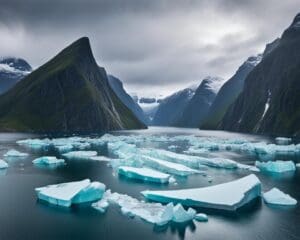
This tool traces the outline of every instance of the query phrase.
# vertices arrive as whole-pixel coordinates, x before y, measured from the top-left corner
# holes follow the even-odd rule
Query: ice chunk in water
[[[105,156],[96,156],[88,158],[91,160],[103,162],[108,162],[112,160],[112,159]]]
[[[28,153],[19,152],[19,151],[12,149],[13,150],[9,150],[6,154],[5,152],[4,157],[24,157],[28,156]]]
[[[97,152],[95,151],[74,151],[66,153],[65,153],[62,155],[69,159],[80,160],[91,159],[89,158],[97,156]]]
[[[202,213],[197,213],[199,214],[195,214],[197,215],[193,218],[197,221],[205,222],[208,221],[208,218],[206,214]]]
[[[277,137],[275,140],[278,145],[287,145],[291,143],[292,141],[292,139],[291,138]]]
[[[168,183],[170,178],[170,175],[148,168],[142,167],[144,168],[139,168],[126,166],[122,166],[118,168],[118,173],[123,175],[129,178],[139,179],[144,181],[148,181],[158,183]]]
[[[187,176],[191,174],[200,173],[199,171],[188,167],[184,165],[167,161],[162,160],[155,158],[142,155],[137,157],[138,159],[142,160],[144,165],[172,174],[180,176]]]
[[[8,168],[8,164],[4,161],[0,159],[0,169],[4,169]]]
[[[280,205],[295,205],[297,204],[297,200],[293,198],[289,195],[284,193],[278,189],[276,188],[272,188],[271,190],[265,193],[263,193],[263,198],[265,202],[269,204]]]
[[[57,159],[56,157],[52,156],[45,156],[37,158],[32,161],[34,163],[32,164],[41,165],[60,165],[65,163],[65,160],[63,159]]]
[[[173,202],[166,205],[163,205],[159,203],[149,203],[142,201],[136,199],[125,194],[113,193],[108,189],[104,194],[102,199],[97,202],[92,204],[92,207],[103,212],[107,207],[107,203],[116,204],[121,208],[121,212],[125,215],[132,217],[136,216],[148,222],[159,225],[163,225],[168,223],[170,221],[174,221],[181,222],[185,221],[192,220],[196,213],[191,207],[187,212],[180,204],[174,207]]]
[[[279,160],[277,161],[272,161],[264,162],[256,161],[255,163],[256,167],[257,167],[263,171],[278,173],[289,171],[295,171],[296,169],[295,165],[293,161],[283,161]]]
[[[55,148],[58,152],[63,153],[69,152],[73,150],[74,149],[73,145],[69,144],[65,144],[67,145],[59,145],[55,146]]]
[[[182,206],[181,204],[177,204],[173,209],[173,215],[172,220],[175,222],[186,222],[191,220],[195,217],[196,213],[196,211],[194,209],[190,208],[186,211]]]
[[[85,180],[73,182],[65,183],[55,185],[51,185],[44,187],[34,189],[37,193],[39,199],[46,201],[52,204],[66,207],[70,207],[74,203],[81,203],[93,201],[97,200],[101,198],[105,190],[105,185],[101,183],[97,182],[91,183],[89,179],[85,179]]]
[[[184,205],[189,206],[193,206],[209,208],[221,209],[234,211],[241,207],[247,203],[261,195],[261,184],[258,178],[253,174],[247,176],[234,181],[212,186],[200,188],[188,189],[177,190],[155,191],[143,191],[142,194],[148,199],[160,202],[178,202]]]

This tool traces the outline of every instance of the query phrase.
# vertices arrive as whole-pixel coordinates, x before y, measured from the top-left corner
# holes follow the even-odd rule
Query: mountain
[[[233,76],[222,86],[217,95],[211,107],[210,108],[207,116],[200,127],[202,129],[217,129],[222,119],[230,105],[233,103],[242,91],[243,89],[245,79],[255,66],[261,61],[262,56],[260,53],[259,55],[250,57],[241,65]]]
[[[290,26],[283,33],[280,40],[275,48],[263,58],[261,62],[253,69],[246,79],[243,91],[234,103],[228,110],[223,119],[220,127],[221,129],[244,132],[269,134],[276,135],[300,135],[300,42],[300,14],[298,14]]]
[[[209,76],[203,79],[203,80],[195,92],[193,96],[186,106],[181,116],[175,124],[176,126],[185,127],[198,127],[200,123],[204,120],[208,113],[209,109],[217,94],[224,81],[221,77],[213,77]]]
[[[178,120],[181,116],[186,106],[195,93],[195,88],[186,88],[171,95],[161,100],[160,104],[153,119],[152,124],[158,126],[173,126]]]
[[[116,94],[121,101],[130,109],[141,122],[145,123],[147,122],[146,119],[145,115],[142,109],[124,89],[123,84],[120,79],[117,78],[111,75],[108,75],[108,79],[110,86]]]
[[[146,121],[147,125],[152,125],[152,122],[158,108],[160,104],[159,100],[155,98],[144,97],[140,97],[142,98],[138,99],[138,103],[139,105],[142,109],[146,118]]]
[[[25,60],[20,58],[7,57],[5,58],[0,59],[0,94],[4,93],[5,92],[15,85],[19,80],[23,78],[31,72],[32,70],[31,66]]]
[[[119,99],[110,87],[108,82],[107,75],[104,68],[99,68],[93,56],[88,37],[83,37],[73,43],[62,51],[51,60],[28,75],[11,89],[0,97],[0,129],[8,131],[22,131],[72,133],[75,132],[96,132],[109,130],[141,128],[145,127],[123,103]]]

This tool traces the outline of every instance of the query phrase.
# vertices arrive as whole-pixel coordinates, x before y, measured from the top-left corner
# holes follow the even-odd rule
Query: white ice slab
[[[143,155],[137,157],[142,160],[144,164],[145,165],[168,173],[180,176],[185,176],[197,173],[201,173],[198,170],[194,169],[191,168],[184,165],[167,161],[161,160],[156,158]]]
[[[209,221],[208,220],[208,216],[206,214],[202,213],[198,213],[194,218],[196,221],[205,222]]]
[[[177,190],[157,191],[143,191],[142,194],[148,199],[160,202],[178,202],[184,205],[189,206],[195,206],[209,208],[221,209],[234,211],[241,207],[250,201],[260,196],[261,194],[261,183],[259,179],[253,174],[247,176],[234,181],[208,187],[188,189]]]
[[[293,161],[283,161],[279,160],[277,161],[272,161],[264,162],[256,161],[255,164],[261,171],[265,171],[269,172],[280,173],[290,171],[295,171],[296,169],[296,167]]]
[[[293,198],[289,195],[284,193],[278,189],[276,188],[272,188],[271,190],[265,193],[263,193],[263,198],[266,203],[276,205],[288,205],[290,206],[295,205],[297,204],[297,200]]]
[[[28,153],[19,152],[19,151],[12,149],[10,150],[6,153],[5,152],[4,157],[24,157],[28,156]]]
[[[8,164],[4,161],[0,159],[0,169],[4,169],[8,168]]]
[[[63,156],[64,156],[69,159],[76,160],[80,160],[91,159],[89,158],[97,156],[97,152],[95,151],[71,151],[73,152],[68,152],[63,154]]]
[[[34,163],[32,164],[41,165],[60,165],[65,163],[65,160],[63,159],[58,159],[54,156],[45,156],[37,158],[32,161]]]
[[[92,182],[88,179],[84,179],[86,180],[64,183],[53,185],[49,185],[45,187],[37,188],[35,190],[37,193],[39,199],[46,201],[52,204],[66,207],[70,207],[74,203],[81,203],[85,202],[94,201],[100,199],[105,190],[105,185],[101,183],[97,182]]]
[[[275,140],[278,145],[287,145],[291,143],[292,141],[292,139],[290,138],[281,137],[277,137]]]
[[[145,167],[139,168],[127,166],[122,166],[118,168],[118,173],[125,176],[129,178],[139,179],[145,181],[153,182],[158,183],[168,183],[171,176],[168,174],[164,173],[148,168]]]

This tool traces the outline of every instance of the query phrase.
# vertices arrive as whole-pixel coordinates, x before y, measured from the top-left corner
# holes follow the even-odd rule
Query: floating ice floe
[[[296,169],[295,165],[293,161],[286,161],[278,160],[276,161],[272,161],[264,162],[256,161],[255,164],[261,171],[265,171],[269,172],[280,173],[290,171],[295,171]]]
[[[180,176],[187,176],[193,174],[200,173],[200,171],[191,168],[184,165],[167,161],[162,160],[152,157],[141,155],[142,156],[137,156],[135,157],[141,160],[142,160],[143,164],[147,166],[161,171]]]
[[[219,209],[234,211],[261,195],[261,183],[259,179],[253,174],[247,176],[234,181],[212,186],[200,188],[187,189],[177,190],[155,191],[143,191],[142,193],[146,198],[154,201],[167,203],[170,202],[178,202],[184,204],[182,205]]]
[[[108,162],[112,160],[112,159],[105,156],[96,156],[88,158],[91,160],[103,162]]]
[[[208,221],[208,218],[206,214],[202,213],[197,213],[199,214],[195,214],[197,215],[193,218],[197,221],[205,222]]]
[[[0,169],[4,169],[8,168],[8,164],[4,161],[0,159]]]
[[[28,153],[19,152],[19,151],[12,149],[13,150],[9,150],[6,154],[5,152],[4,157],[24,157],[28,156]]]
[[[65,160],[63,159],[59,159],[53,156],[42,156],[44,157],[40,157],[33,160],[32,163],[38,165],[60,165],[65,163]]]
[[[143,201],[138,200],[125,194],[113,193],[109,190],[104,193],[103,198],[99,201],[92,204],[92,207],[103,212],[107,207],[109,203],[118,205],[121,209],[121,212],[125,215],[132,217],[136,216],[150,223],[161,225],[167,224],[169,221],[182,222],[189,221],[193,219],[196,215],[196,211],[190,208],[187,211],[179,204],[175,206],[171,203],[167,205],[163,205],[159,203],[147,203]]]
[[[271,190],[265,193],[263,193],[263,198],[266,203],[276,205],[287,205],[292,206],[297,204],[297,200],[293,198],[289,195],[284,193],[278,189],[276,188],[272,188]]]
[[[49,185],[45,187],[36,188],[35,190],[37,193],[39,199],[43,200],[55,205],[61,205],[59,206],[69,207],[73,204],[75,204],[95,201],[100,199],[105,191],[105,185],[99,182],[92,182],[88,179],[74,182],[63,183],[55,185]]]
[[[292,139],[290,138],[281,137],[277,137],[275,140],[278,145],[287,145],[291,143],[292,141]]]
[[[145,167],[139,168],[127,166],[122,166],[118,168],[118,173],[127,177],[141,180],[146,181],[158,183],[168,183],[171,176],[168,174],[164,173],[148,168]]]
[[[73,145],[69,144],[65,144],[67,145],[58,145],[54,147],[58,152],[63,153],[69,152],[73,150],[74,149]]]
[[[97,156],[97,152],[95,151],[71,151],[73,152],[68,152],[63,154],[63,156],[64,156],[69,159],[76,160],[84,160],[88,159],[88,160],[92,158],[93,157]]]

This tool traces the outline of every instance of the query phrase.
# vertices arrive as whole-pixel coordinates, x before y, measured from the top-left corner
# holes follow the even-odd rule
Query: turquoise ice
[[[32,161],[34,163],[32,164],[39,165],[47,165],[45,166],[52,165],[61,165],[65,163],[65,160],[63,159],[58,159],[54,156],[45,156],[37,158]]]
[[[5,152],[4,157],[27,157],[28,155],[28,153],[19,152],[19,151],[12,149],[10,150],[6,153]]]
[[[3,160],[0,159],[0,169],[4,169],[8,168],[8,164]]]
[[[255,163],[256,167],[257,167],[262,171],[278,173],[286,172],[291,171],[295,171],[296,169],[296,167],[293,161],[286,161],[279,160],[275,161],[271,161],[265,162],[256,161]]]
[[[95,201],[100,199],[105,191],[105,185],[101,183],[97,182],[92,182],[88,179],[84,179],[86,180],[72,182],[64,183],[53,185],[49,185],[45,187],[36,188],[35,190],[37,194],[39,199],[43,200],[52,204],[61,206],[66,207],[70,207],[72,204],[77,203],[75,204]]]
[[[285,205],[292,206],[297,204],[297,200],[293,198],[289,195],[284,193],[278,189],[276,188],[272,188],[271,190],[265,193],[263,193],[263,198],[266,203],[276,205]]]
[[[93,157],[97,156],[97,152],[95,151],[71,151],[73,152],[68,152],[63,154],[63,156],[69,159],[74,160],[88,160]]]

